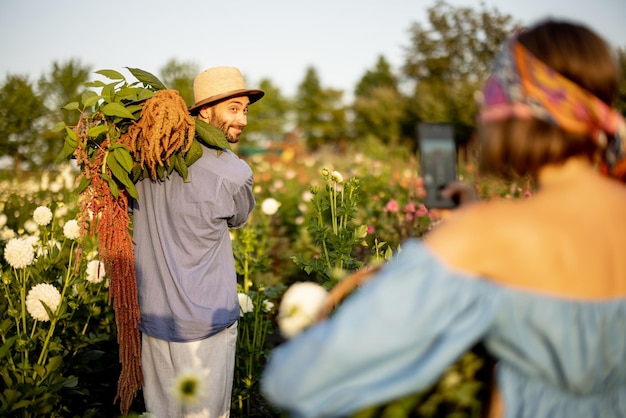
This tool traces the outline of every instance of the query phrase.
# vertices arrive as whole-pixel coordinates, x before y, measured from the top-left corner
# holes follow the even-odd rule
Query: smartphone
[[[441,196],[440,192],[449,183],[457,180],[457,154],[452,125],[444,123],[419,123],[418,128],[418,146],[421,176],[423,180],[426,193],[424,204],[427,208],[453,208],[459,203],[452,199],[447,199]]]

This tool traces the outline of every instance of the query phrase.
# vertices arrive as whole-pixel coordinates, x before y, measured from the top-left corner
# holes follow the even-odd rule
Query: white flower
[[[344,180],[342,175],[341,173],[337,171],[333,171],[330,176],[331,180],[337,183],[343,183]]]
[[[100,283],[104,278],[106,274],[104,264],[97,260],[92,260],[88,262],[86,269],[86,280],[91,283]]]
[[[16,237],[16,232],[11,229],[5,226],[0,232],[0,238],[3,240],[8,240],[12,239]]]
[[[28,236],[22,237],[22,239],[29,243],[34,249],[37,246],[39,246],[39,237],[37,236],[32,235]]]
[[[205,382],[202,375],[192,368],[181,372],[175,377],[172,387],[172,392],[181,405],[186,406],[192,406],[198,404],[202,399],[206,391]]]
[[[45,171],[42,175],[40,185],[40,189],[43,191],[47,191],[49,186],[50,180],[49,172],[47,171]]]
[[[60,191],[62,188],[64,186],[60,183],[56,181],[50,185],[49,190],[54,193],[56,193]]]
[[[76,240],[80,238],[80,228],[77,221],[75,220],[70,220],[64,225],[63,229],[63,232],[66,238],[72,240]]]
[[[0,213],[0,227],[4,227],[6,224],[8,219],[6,214],[2,213],[1,215]]]
[[[46,257],[51,254],[52,254],[52,250],[55,250],[60,251],[61,247],[61,243],[54,239],[51,239],[44,245],[37,242],[38,246],[36,248],[36,255],[38,258],[41,257]]]
[[[298,282],[289,287],[283,296],[279,307],[278,318],[278,324],[282,335],[286,338],[292,338],[314,322],[329,293],[321,286],[312,282]]]
[[[279,190],[283,188],[284,186],[284,181],[279,179],[278,179],[274,181],[270,189],[271,190]]]
[[[274,307],[274,303],[268,300],[263,300],[263,311],[267,313],[272,311]]]
[[[62,218],[67,214],[69,210],[68,206],[65,205],[61,202],[59,202],[57,207],[55,210],[54,216],[58,218]]]
[[[261,209],[263,213],[270,216],[275,214],[278,210],[281,205],[282,204],[275,199],[273,198],[267,198],[262,202],[261,207]]]
[[[75,179],[74,175],[72,173],[72,168],[70,164],[65,164],[61,169],[59,174],[60,180],[58,178],[57,181],[63,184],[64,182],[64,185],[67,190],[71,190],[73,187]]]
[[[17,269],[24,268],[32,264],[35,260],[35,254],[33,246],[30,240],[19,238],[12,238],[7,244],[4,251],[4,255],[5,259],[12,267]]]
[[[314,195],[313,194],[310,190],[306,190],[306,191],[302,193],[302,197],[301,197],[304,202],[309,202],[313,199]]]
[[[240,317],[243,317],[245,313],[253,312],[254,310],[254,305],[251,298],[247,294],[243,293],[238,293],[239,304],[240,308]]]
[[[50,319],[42,303],[46,305],[52,312],[55,312],[61,300],[61,294],[55,286],[47,283],[41,283],[30,289],[26,298],[26,308],[28,312],[35,320],[42,321],[49,321]]]
[[[33,219],[38,225],[43,226],[48,225],[51,221],[53,216],[52,212],[48,207],[44,206],[40,206],[36,208],[33,214]]]
[[[24,230],[30,234],[33,234],[39,231],[39,227],[37,223],[33,220],[29,219],[24,222]]]

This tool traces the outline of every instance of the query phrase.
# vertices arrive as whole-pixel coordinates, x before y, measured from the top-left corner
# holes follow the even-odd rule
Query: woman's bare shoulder
[[[519,211],[516,204],[510,201],[497,201],[495,202],[479,202],[458,210],[448,216],[424,238],[425,244],[446,263],[452,267],[474,274],[482,274],[490,270],[489,264],[493,262],[491,258],[498,257],[505,252],[504,242],[509,240],[509,237],[518,233],[518,227],[510,222]],[[485,254],[492,255],[485,258]]]
[[[622,213],[624,205],[618,205],[619,197],[602,198],[602,194],[595,192],[596,199],[585,204],[580,195],[574,200],[565,195],[544,195],[525,200],[495,202],[473,205],[452,215],[426,237],[424,241],[441,260],[452,268],[504,284],[555,294],[577,297],[593,297],[600,298],[626,294],[626,284],[623,273],[626,269],[626,261],[622,255],[626,249],[626,221],[622,215],[617,216],[616,207]],[[588,277],[596,277],[596,281],[590,281]]]

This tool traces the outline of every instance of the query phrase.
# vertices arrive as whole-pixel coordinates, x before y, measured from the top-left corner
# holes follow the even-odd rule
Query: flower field
[[[369,264],[383,262],[401,250],[401,242],[408,237],[420,237],[443,220],[446,214],[430,211],[422,205],[424,193],[415,158],[406,150],[391,151],[378,144],[361,144],[360,148],[339,153],[333,149],[322,150],[312,155],[286,143],[279,153],[258,154],[246,157],[254,172],[257,204],[246,227],[232,232],[241,308],[232,409],[233,417],[281,417],[259,394],[259,381],[266,356],[271,348],[306,325],[306,321],[279,310],[281,298],[290,285],[301,281],[313,282],[329,290],[348,273]],[[90,237],[79,243],[77,229],[78,197],[75,191],[78,172],[65,165],[49,172],[28,174],[18,179],[4,175],[0,181],[0,262],[2,281],[0,296],[0,367],[2,378],[0,389],[0,416],[33,417],[119,417],[119,406],[114,403],[119,369],[115,316],[109,299],[107,274],[98,259],[97,239]],[[477,417],[480,410],[481,371],[485,362],[478,351],[468,353],[429,391],[355,414],[359,417],[388,416],[439,416],[443,412],[457,416]],[[519,198],[527,194],[526,186],[474,179],[471,164],[464,164],[463,176],[474,183],[484,198]],[[196,398],[203,385],[192,374],[182,376],[171,386],[183,403]],[[132,415],[144,414],[141,393],[132,404]],[[279,323],[287,324],[281,334]]]

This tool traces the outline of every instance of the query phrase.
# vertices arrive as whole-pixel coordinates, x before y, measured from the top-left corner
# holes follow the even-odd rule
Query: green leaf
[[[123,75],[117,71],[113,70],[103,69],[104,70],[99,70],[94,73],[96,73],[104,76],[112,80],[123,80],[125,79]]]
[[[171,156],[169,160],[165,162],[167,170],[167,177],[174,171],[175,167],[174,163],[172,161],[173,156],[172,158]]]
[[[136,112],[140,112],[143,108],[143,106],[141,105],[130,105],[126,106],[126,108],[130,113],[135,114]],[[140,113],[139,115],[136,116],[140,116]]]
[[[110,168],[113,175],[115,177],[119,180],[125,176],[128,176],[128,172],[121,166],[115,158],[114,153],[112,152],[107,155],[106,162],[107,166]]]
[[[94,138],[98,137],[101,134],[107,131],[108,129],[107,125],[103,124],[100,124],[89,129],[87,133],[88,136]]]
[[[11,410],[14,411],[16,411],[22,408],[25,408],[31,405],[32,400],[20,400],[20,401],[13,403],[12,407],[11,405]]]
[[[157,165],[156,168],[156,175],[159,180],[163,181],[166,179],[165,172],[165,168],[161,165]]]
[[[63,387],[70,387],[72,388],[77,386],[79,381],[77,376],[68,376],[70,377],[66,378],[63,384]]]
[[[81,102],[85,103],[84,102],[85,100],[90,98],[93,97],[98,97],[98,94],[92,90],[85,90],[81,95]]]
[[[133,167],[134,162],[132,157],[129,151],[126,147],[121,146],[114,149],[112,151],[113,154],[118,163],[129,173],[130,173]]]
[[[183,179],[184,182],[189,182],[188,177],[188,167],[186,163],[184,158],[180,152],[175,153],[172,157],[170,157],[174,159],[173,164],[175,169]]]
[[[83,100],[83,105],[86,107],[90,107],[96,105],[101,98],[102,97],[96,94],[95,94],[88,97],[85,97]]]
[[[144,169],[138,164],[133,167],[131,171],[130,176],[132,182],[135,183],[141,180],[146,177]]]
[[[138,198],[138,194],[135,187],[133,183],[130,179],[129,174],[132,168],[132,164],[128,172],[123,168],[115,157],[115,156],[110,153],[107,157],[106,164],[111,170],[113,176],[123,184],[126,190],[130,196],[136,199]],[[115,150],[116,152],[119,148]],[[117,197],[117,194],[114,195]]]
[[[116,98],[132,100],[136,100],[136,98],[139,94],[144,89],[139,87],[125,87],[119,89],[116,94]]]
[[[364,224],[365,225],[361,225],[356,228],[355,229],[353,233],[354,233],[354,238],[358,240],[366,237],[367,235],[367,230],[368,226]]]
[[[89,178],[83,176],[78,186],[77,187],[76,192],[80,194],[83,191],[87,188],[90,183],[90,179],[87,179]]]
[[[157,90],[163,90],[168,89],[157,77],[150,73],[140,69],[134,68],[126,67],[131,73],[138,80],[143,83],[152,87]]]
[[[214,126],[207,123],[195,117],[195,127],[198,140],[203,144],[207,146],[213,148],[222,149],[230,149],[230,145],[223,133],[223,132]]]
[[[63,147],[62,151],[60,152],[55,161],[55,164],[59,164],[64,161],[68,159],[71,155],[72,156],[76,148],[77,144],[72,145],[67,141],[65,141]]]
[[[111,193],[115,198],[119,198],[119,192],[118,187],[114,179],[110,177],[106,174],[104,173],[100,173],[100,176],[108,182]]]
[[[88,88],[101,88],[105,86],[106,85],[103,81],[99,80],[95,80],[97,81],[93,81],[84,83],[84,86]]]
[[[147,89],[143,89],[142,92],[140,92],[138,96],[137,101],[143,101],[148,99],[152,97],[156,94],[154,91]]]
[[[46,370],[48,374],[57,370],[62,364],[62,356],[55,356],[51,358],[50,358],[47,365],[46,366]]]
[[[202,147],[198,141],[195,137],[192,142],[191,147],[185,155],[185,160],[184,158],[185,163],[188,167],[198,160],[202,156],[203,152]]]
[[[78,137],[75,131],[69,127],[66,127],[66,134],[65,141],[69,143],[75,147],[77,145],[78,141]]]
[[[114,91],[116,84],[112,83],[103,86],[101,91],[101,95],[104,101],[109,102],[113,102],[112,98],[114,94]]]
[[[118,103],[108,103],[102,107],[102,112],[107,116],[118,116],[124,118],[135,119],[135,116],[122,105]]]
[[[60,121],[62,122],[58,122],[51,130],[53,132],[60,132],[66,128],[68,126],[64,123],[66,122]]]
[[[9,337],[4,344],[0,348],[0,359],[4,358],[7,354],[11,352],[11,348],[13,344],[18,337],[16,334],[15,336]]]
[[[79,103],[77,102],[71,102],[62,107],[62,109],[69,110],[75,110],[79,109]]]
[[[44,377],[46,376],[46,371],[44,367],[38,364],[33,364],[33,366],[32,366],[34,370],[39,376]],[[45,305],[44,306],[45,308]]]

